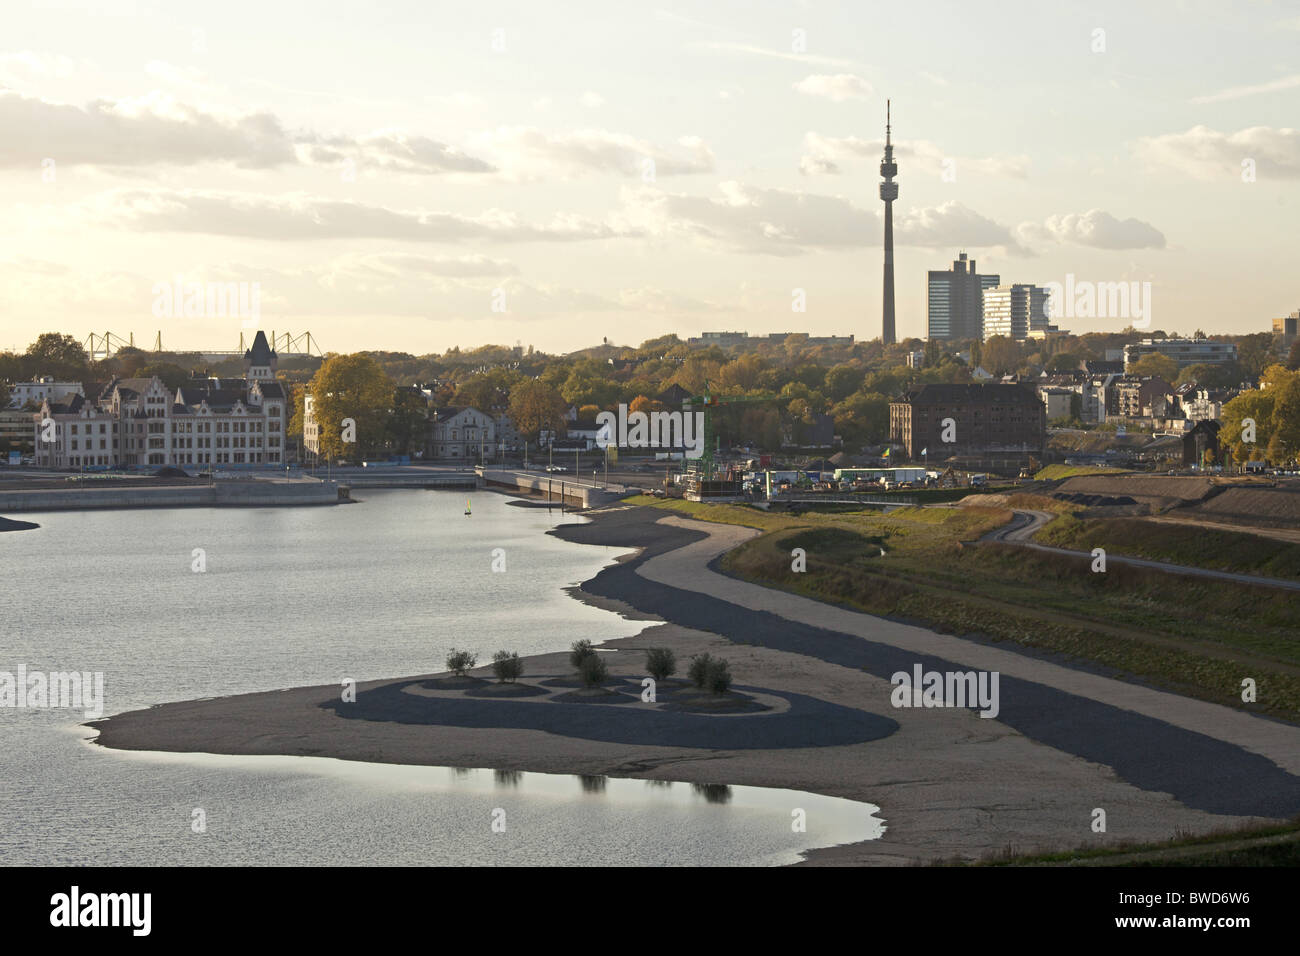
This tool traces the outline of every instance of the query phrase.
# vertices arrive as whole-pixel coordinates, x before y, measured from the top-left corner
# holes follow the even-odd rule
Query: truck
[[[969,484],[971,488],[981,487],[987,487],[989,476],[985,473],[970,474],[969,480]]]

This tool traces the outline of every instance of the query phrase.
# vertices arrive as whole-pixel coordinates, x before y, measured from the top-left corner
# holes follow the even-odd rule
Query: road
[[[1013,544],[1045,552],[1088,560],[1092,557],[1091,553],[1040,544],[1032,540],[1034,535],[1056,516],[1051,513],[1033,510],[1015,510],[1013,522],[985,534],[981,540]],[[1300,582],[1253,575],[1180,565],[1171,563],[1107,553],[1106,562],[1153,569],[1176,574],[1300,591]]]

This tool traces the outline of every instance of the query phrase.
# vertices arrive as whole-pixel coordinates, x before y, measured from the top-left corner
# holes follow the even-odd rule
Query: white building
[[[426,458],[470,460],[474,462],[490,460],[498,450],[496,446],[496,424],[491,416],[474,408],[449,408],[438,411],[429,420],[426,444]]]
[[[63,402],[74,395],[84,396],[83,384],[79,382],[58,382],[47,376],[32,382],[16,383],[11,387],[10,408],[23,408],[29,401],[42,402],[47,399],[53,402]]]
[[[75,394],[65,402],[44,401],[41,411],[34,414],[36,465],[54,468],[109,466],[279,465],[285,461],[285,434],[287,430],[287,402],[284,387],[274,379],[275,353],[269,349],[264,333],[258,332],[252,349],[246,353],[247,379],[194,378],[173,393],[157,377],[113,380],[97,404]]]

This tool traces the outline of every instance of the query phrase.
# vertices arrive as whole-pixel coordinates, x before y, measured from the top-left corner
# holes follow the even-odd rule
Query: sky
[[[42,331],[113,334],[172,349],[232,349],[255,331],[311,335],[324,351],[383,349],[421,354],[490,343],[530,345],[551,352],[711,330],[880,336],[883,214],[877,191],[887,98],[891,100],[900,196],[894,207],[898,336],[925,336],[926,270],[946,268],[961,250],[1007,283],[1150,282],[1150,328],[1247,334],[1300,307],[1300,2],[821,2],[287,3],[40,0],[7,3],[0,59],[0,348],[23,348]],[[1132,317],[1094,314],[1057,321],[1075,333],[1124,329]],[[208,295],[241,282],[245,312]]]

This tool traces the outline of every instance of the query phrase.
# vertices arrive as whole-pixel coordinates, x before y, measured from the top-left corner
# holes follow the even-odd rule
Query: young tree
[[[650,676],[659,682],[666,680],[676,672],[676,660],[674,652],[667,648],[651,648],[646,651],[646,669]]]
[[[512,682],[523,675],[523,664],[517,653],[503,650],[494,653],[492,665],[494,673],[499,682]]]

